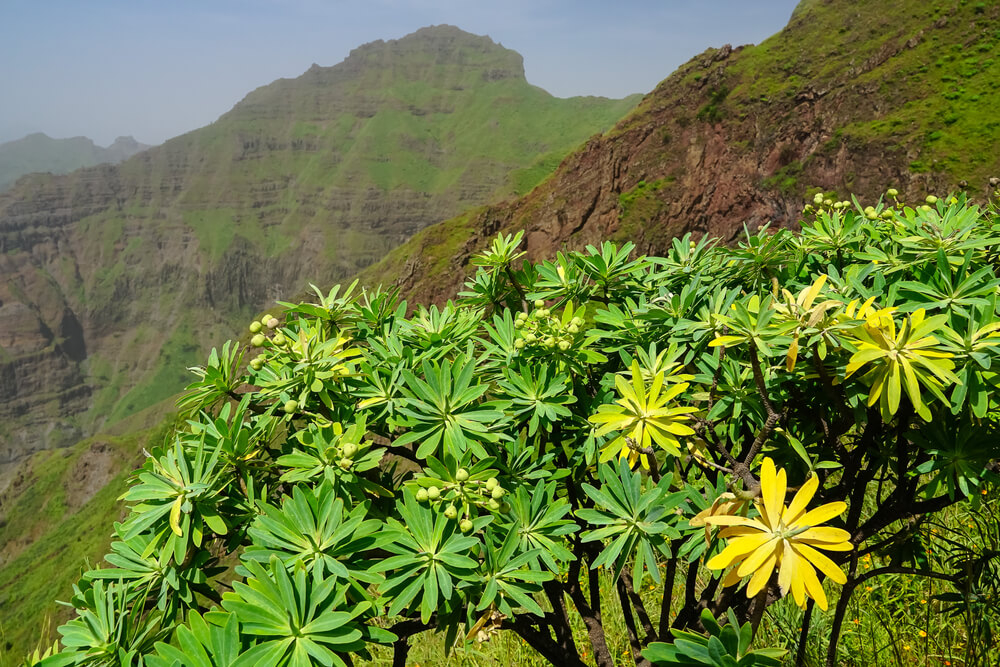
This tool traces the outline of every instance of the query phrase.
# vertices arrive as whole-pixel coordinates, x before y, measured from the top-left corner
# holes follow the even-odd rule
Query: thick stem
[[[814,601],[811,597],[808,601],[805,613],[802,622],[798,647],[795,660],[796,667],[805,667],[805,662],[807,641],[814,604]]]
[[[621,578],[624,583],[627,594],[635,610],[647,641],[651,640],[655,635],[654,629],[648,613],[640,595],[636,590],[631,576],[627,573],[623,571]]]
[[[764,611],[768,605],[769,600],[768,598],[770,585],[763,587],[752,601],[749,610],[749,622],[755,636],[763,616]]]
[[[599,590],[597,594],[598,605],[595,610],[587,601],[580,584],[581,568],[583,554],[578,552],[576,560],[571,563],[569,572],[567,585],[570,598],[583,619],[594,655],[595,661],[599,667],[614,667],[614,661],[607,644],[600,615],[599,600]],[[591,595],[592,599],[597,586],[596,577],[596,570],[592,570],[590,578]]]
[[[639,659],[641,650],[635,619],[625,586],[623,579],[620,576],[616,584],[616,590],[618,595],[632,653],[634,659]]]
[[[503,620],[501,628],[512,630],[553,665],[557,667],[586,667],[586,663],[579,659],[578,654],[565,651],[550,637],[532,626],[526,617],[516,617]]]
[[[670,618],[670,611],[672,603],[672,596],[677,566],[677,557],[672,557],[668,560],[664,580],[664,588],[661,601],[657,635],[660,641],[669,641],[671,637],[670,629],[671,625]],[[672,553],[676,553],[676,547],[672,545]]]
[[[543,588],[552,608],[552,612],[546,616],[551,616],[550,624],[561,647],[566,651],[577,655],[579,652],[574,640],[564,600],[564,590],[562,585],[555,581],[548,581],[543,583]]]
[[[684,606],[678,613],[672,625],[673,629],[685,629],[697,616],[698,601],[696,595],[698,568],[697,562],[689,564],[685,584],[685,601]]]

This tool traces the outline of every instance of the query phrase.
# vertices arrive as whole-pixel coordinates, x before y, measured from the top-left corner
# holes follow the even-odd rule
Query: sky
[[[282,77],[297,77],[314,63],[329,67],[342,61],[354,47],[374,40],[399,38],[424,26],[446,23],[490,38],[523,55],[527,80],[557,96],[594,95],[617,97],[648,92],[686,60],[713,45],[759,43],[785,26],[797,0],[403,0],[7,0],[0,0],[0,143],[41,131],[53,137],[88,136],[100,145],[109,145],[117,136],[128,135],[151,145],[213,122],[254,89]]]

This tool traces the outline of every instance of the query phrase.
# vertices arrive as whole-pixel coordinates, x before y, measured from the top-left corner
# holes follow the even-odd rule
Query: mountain
[[[150,147],[140,143],[130,136],[118,137],[107,149],[96,145],[87,137],[76,137],[64,139],[53,139],[42,133],[34,133],[21,139],[0,144],[0,192],[10,187],[20,177],[28,173],[44,172],[63,174],[79,168],[105,163],[118,163]]]
[[[606,135],[591,140],[533,192],[521,199],[472,211],[424,230],[361,275],[363,284],[394,283],[418,301],[441,301],[454,295],[471,270],[468,259],[498,233],[524,230],[528,257],[538,260],[564,247],[578,248],[607,239],[635,241],[640,252],[661,253],[674,237],[690,232],[735,240],[745,224],[794,226],[805,199],[818,189],[873,199],[893,186],[911,201],[961,188],[982,200],[994,189],[1000,171],[1000,3],[925,3],[912,0],[860,3],[843,0],[803,0],[784,29],[758,46],[712,48],[679,68],[644,99],[633,112]]]
[[[254,314],[312,282],[338,282],[374,262],[422,228],[475,206],[528,191],[586,138],[611,126],[639,99],[556,98],[525,81],[522,57],[486,38],[441,25],[396,40],[364,44],[333,68],[314,65],[297,79],[282,79],[253,91],[215,123],[145,151],[117,165],[99,165],[62,176],[29,175],[0,197],[0,352],[0,417],[7,426],[0,435],[0,468],[35,450],[67,445],[107,424],[173,395],[190,379],[184,368],[214,344],[242,330]]]

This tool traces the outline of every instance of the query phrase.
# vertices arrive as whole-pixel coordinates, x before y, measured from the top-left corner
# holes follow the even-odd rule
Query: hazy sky
[[[40,130],[54,137],[85,135],[106,146],[118,135],[132,135],[141,142],[156,143],[212,122],[250,91],[277,78],[298,76],[314,62],[327,67],[341,62],[355,46],[374,40],[399,38],[425,25],[448,23],[477,34],[484,34],[523,54],[528,81],[560,97],[589,94],[616,97],[650,90],[682,62],[712,45],[758,43],[784,26],[797,2],[793,0],[509,0],[487,2],[475,0],[0,0],[0,143]]]

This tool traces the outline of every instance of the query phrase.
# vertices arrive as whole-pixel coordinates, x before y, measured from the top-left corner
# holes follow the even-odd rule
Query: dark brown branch
[[[596,609],[592,608],[584,595],[580,582],[582,557],[580,544],[577,540],[576,547],[577,559],[571,562],[567,580],[567,587],[571,599],[583,619],[594,654],[595,661],[599,667],[614,667],[614,661],[608,648],[604,634],[600,613],[598,592],[598,605]],[[596,570],[592,570],[589,574],[592,599],[597,585],[596,578]]]
[[[502,621],[501,628],[512,630],[550,662],[557,667],[586,667],[586,663],[580,660],[578,654],[567,652],[560,647],[558,643],[544,633],[532,626],[527,617],[522,616],[511,618],[506,618]]]
[[[627,572],[623,572],[621,578],[624,583],[625,589],[638,617],[647,641],[656,636],[651,620],[640,595],[636,590],[631,576]]]
[[[635,618],[625,585],[622,577],[619,577],[615,586],[618,596],[633,658],[639,661],[641,650]]]
[[[670,615],[674,582],[676,575],[677,562],[677,557],[673,556],[668,560],[664,580],[664,588],[661,601],[657,635],[660,641],[669,641],[671,637],[670,628],[671,628]],[[671,553],[676,553],[678,539],[671,546]]]
[[[815,601],[811,598],[809,598],[803,619],[800,634],[798,648],[796,654],[795,663],[796,667],[804,667],[806,654],[807,640]]]

